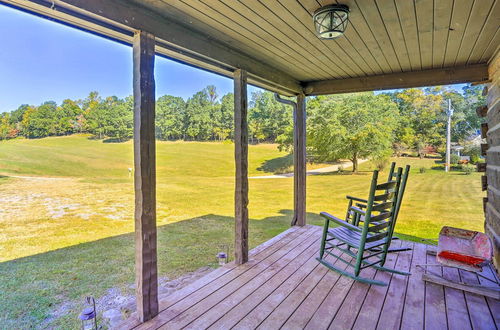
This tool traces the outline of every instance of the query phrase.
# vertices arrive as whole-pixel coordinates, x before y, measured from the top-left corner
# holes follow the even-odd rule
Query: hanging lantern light
[[[343,35],[348,23],[349,8],[345,5],[336,4],[334,5],[328,5],[320,8],[315,11],[313,17],[314,22],[317,34],[320,38],[325,39],[334,39],[339,37]]]
[[[79,317],[82,323],[82,328],[80,329],[87,330],[96,330],[98,329],[97,324],[97,315],[96,310],[95,299],[92,297],[86,297],[86,302],[90,307],[85,308],[81,313]]]

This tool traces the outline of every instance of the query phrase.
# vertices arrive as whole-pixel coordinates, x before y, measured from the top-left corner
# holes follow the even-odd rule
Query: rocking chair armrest
[[[362,229],[349,223],[345,221],[326,212],[321,212],[320,215],[329,221],[332,221],[339,225],[340,225],[354,231],[360,232],[363,230]]]
[[[369,202],[365,199],[363,199],[356,197],[352,197],[354,196],[347,195],[346,198],[351,200],[359,202],[365,203]]]

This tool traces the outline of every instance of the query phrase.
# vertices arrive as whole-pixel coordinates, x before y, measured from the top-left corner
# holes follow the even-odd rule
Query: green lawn
[[[78,311],[74,308],[69,309],[64,317],[54,320],[50,319],[52,311],[64,309],[65,302],[79,302],[87,295],[102,296],[108,288],[117,287],[127,290],[134,278],[133,205],[133,182],[128,170],[133,164],[131,143],[103,143],[81,135],[33,140],[0,141],[0,289],[0,328],[52,327],[75,328]],[[157,142],[158,251],[160,276],[174,277],[208,264],[215,266],[214,257],[221,245],[233,243],[233,145],[229,143]],[[457,172],[447,173],[429,168],[435,165],[432,159],[401,158],[397,160],[399,165],[410,163],[413,167],[396,231],[407,239],[435,238],[443,224],[478,230],[483,228],[482,193],[480,187],[480,174],[465,175]],[[293,179],[250,179],[250,245],[254,247],[289,227],[293,205]],[[309,223],[322,224],[316,213],[326,211],[343,216],[346,205],[345,194],[366,196],[372,167],[369,162],[361,165],[362,172],[357,175],[325,175],[308,177],[307,211]],[[258,145],[249,147],[249,175],[259,175],[280,172],[290,159],[273,145]],[[41,176],[45,179],[27,179],[14,176]],[[424,174],[419,173],[420,166],[428,169]]]

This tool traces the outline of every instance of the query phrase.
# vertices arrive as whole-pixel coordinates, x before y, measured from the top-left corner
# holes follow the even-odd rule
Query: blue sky
[[[0,5],[0,66],[0,113],[13,110],[24,103],[37,105],[50,99],[59,103],[65,98],[78,99],[86,97],[90,91],[96,90],[103,96],[115,95],[122,98],[132,93],[132,51],[130,47],[13,9]],[[210,84],[216,85],[220,96],[228,92],[232,92],[233,87],[232,80],[168,60],[156,57],[156,79],[157,95],[170,94],[186,98]]]
[[[130,47],[60,24],[0,5],[0,67],[0,113],[15,110],[20,104],[29,104],[38,105],[45,101],[52,100],[58,103],[67,98],[74,99],[81,99],[87,96],[90,91],[97,91],[103,96],[115,95],[121,98],[132,94],[132,51]],[[157,96],[168,94],[187,98],[208,85],[215,85],[220,96],[233,91],[233,80],[158,57],[156,61],[156,90]],[[455,85],[454,88],[460,91],[463,85]],[[250,87],[249,93],[258,88]]]

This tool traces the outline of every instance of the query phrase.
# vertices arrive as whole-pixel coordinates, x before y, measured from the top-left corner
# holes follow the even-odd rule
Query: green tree
[[[157,100],[156,107],[156,117],[155,121],[156,129],[156,137],[161,140],[176,139],[182,138],[184,133],[184,119],[186,108],[186,103],[182,98],[169,95],[164,95]]]
[[[420,156],[424,156],[427,146],[440,147],[445,141],[444,137],[445,123],[443,115],[445,115],[444,100],[441,87],[434,87],[425,90],[413,88],[403,90],[392,95],[393,100],[398,104],[399,111],[401,118],[400,124],[397,131],[396,141],[403,144],[407,147],[416,149]]]
[[[216,105],[214,108],[213,115],[214,129],[215,137],[219,140],[224,140],[233,137],[234,115],[234,96],[231,92],[222,97],[220,105]]]
[[[375,95],[372,92],[330,96],[320,96],[308,104],[307,145],[318,161],[335,161],[341,159],[350,159],[353,164],[353,172],[358,172],[358,160],[363,158],[376,157],[390,153],[394,137],[394,131],[397,126],[399,117],[396,104],[386,95]]]
[[[205,89],[196,93],[190,98],[188,100],[186,104],[186,115],[184,119],[184,128],[187,138],[197,140],[208,140],[212,133],[212,123],[210,111],[211,107],[211,101],[206,87]]]
[[[288,127],[293,126],[293,111],[290,107],[280,103],[275,100],[273,93],[266,91],[258,91],[253,93],[252,93],[249,110],[248,117],[251,140],[257,140],[257,142],[264,140],[271,142],[275,142],[281,135],[285,135],[289,133]]]
[[[57,105],[54,101],[49,101],[44,103],[38,107],[28,107],[23,115],[22,127],[23,125],[23,134],[28,138],[40,138],[45,137],[56,134],[56,117]]]
[[[10,118],[10,114],[8,113],[4,113],[0,115],[0,140],[4,140],[8,138],[13,128],[11,125]]]

